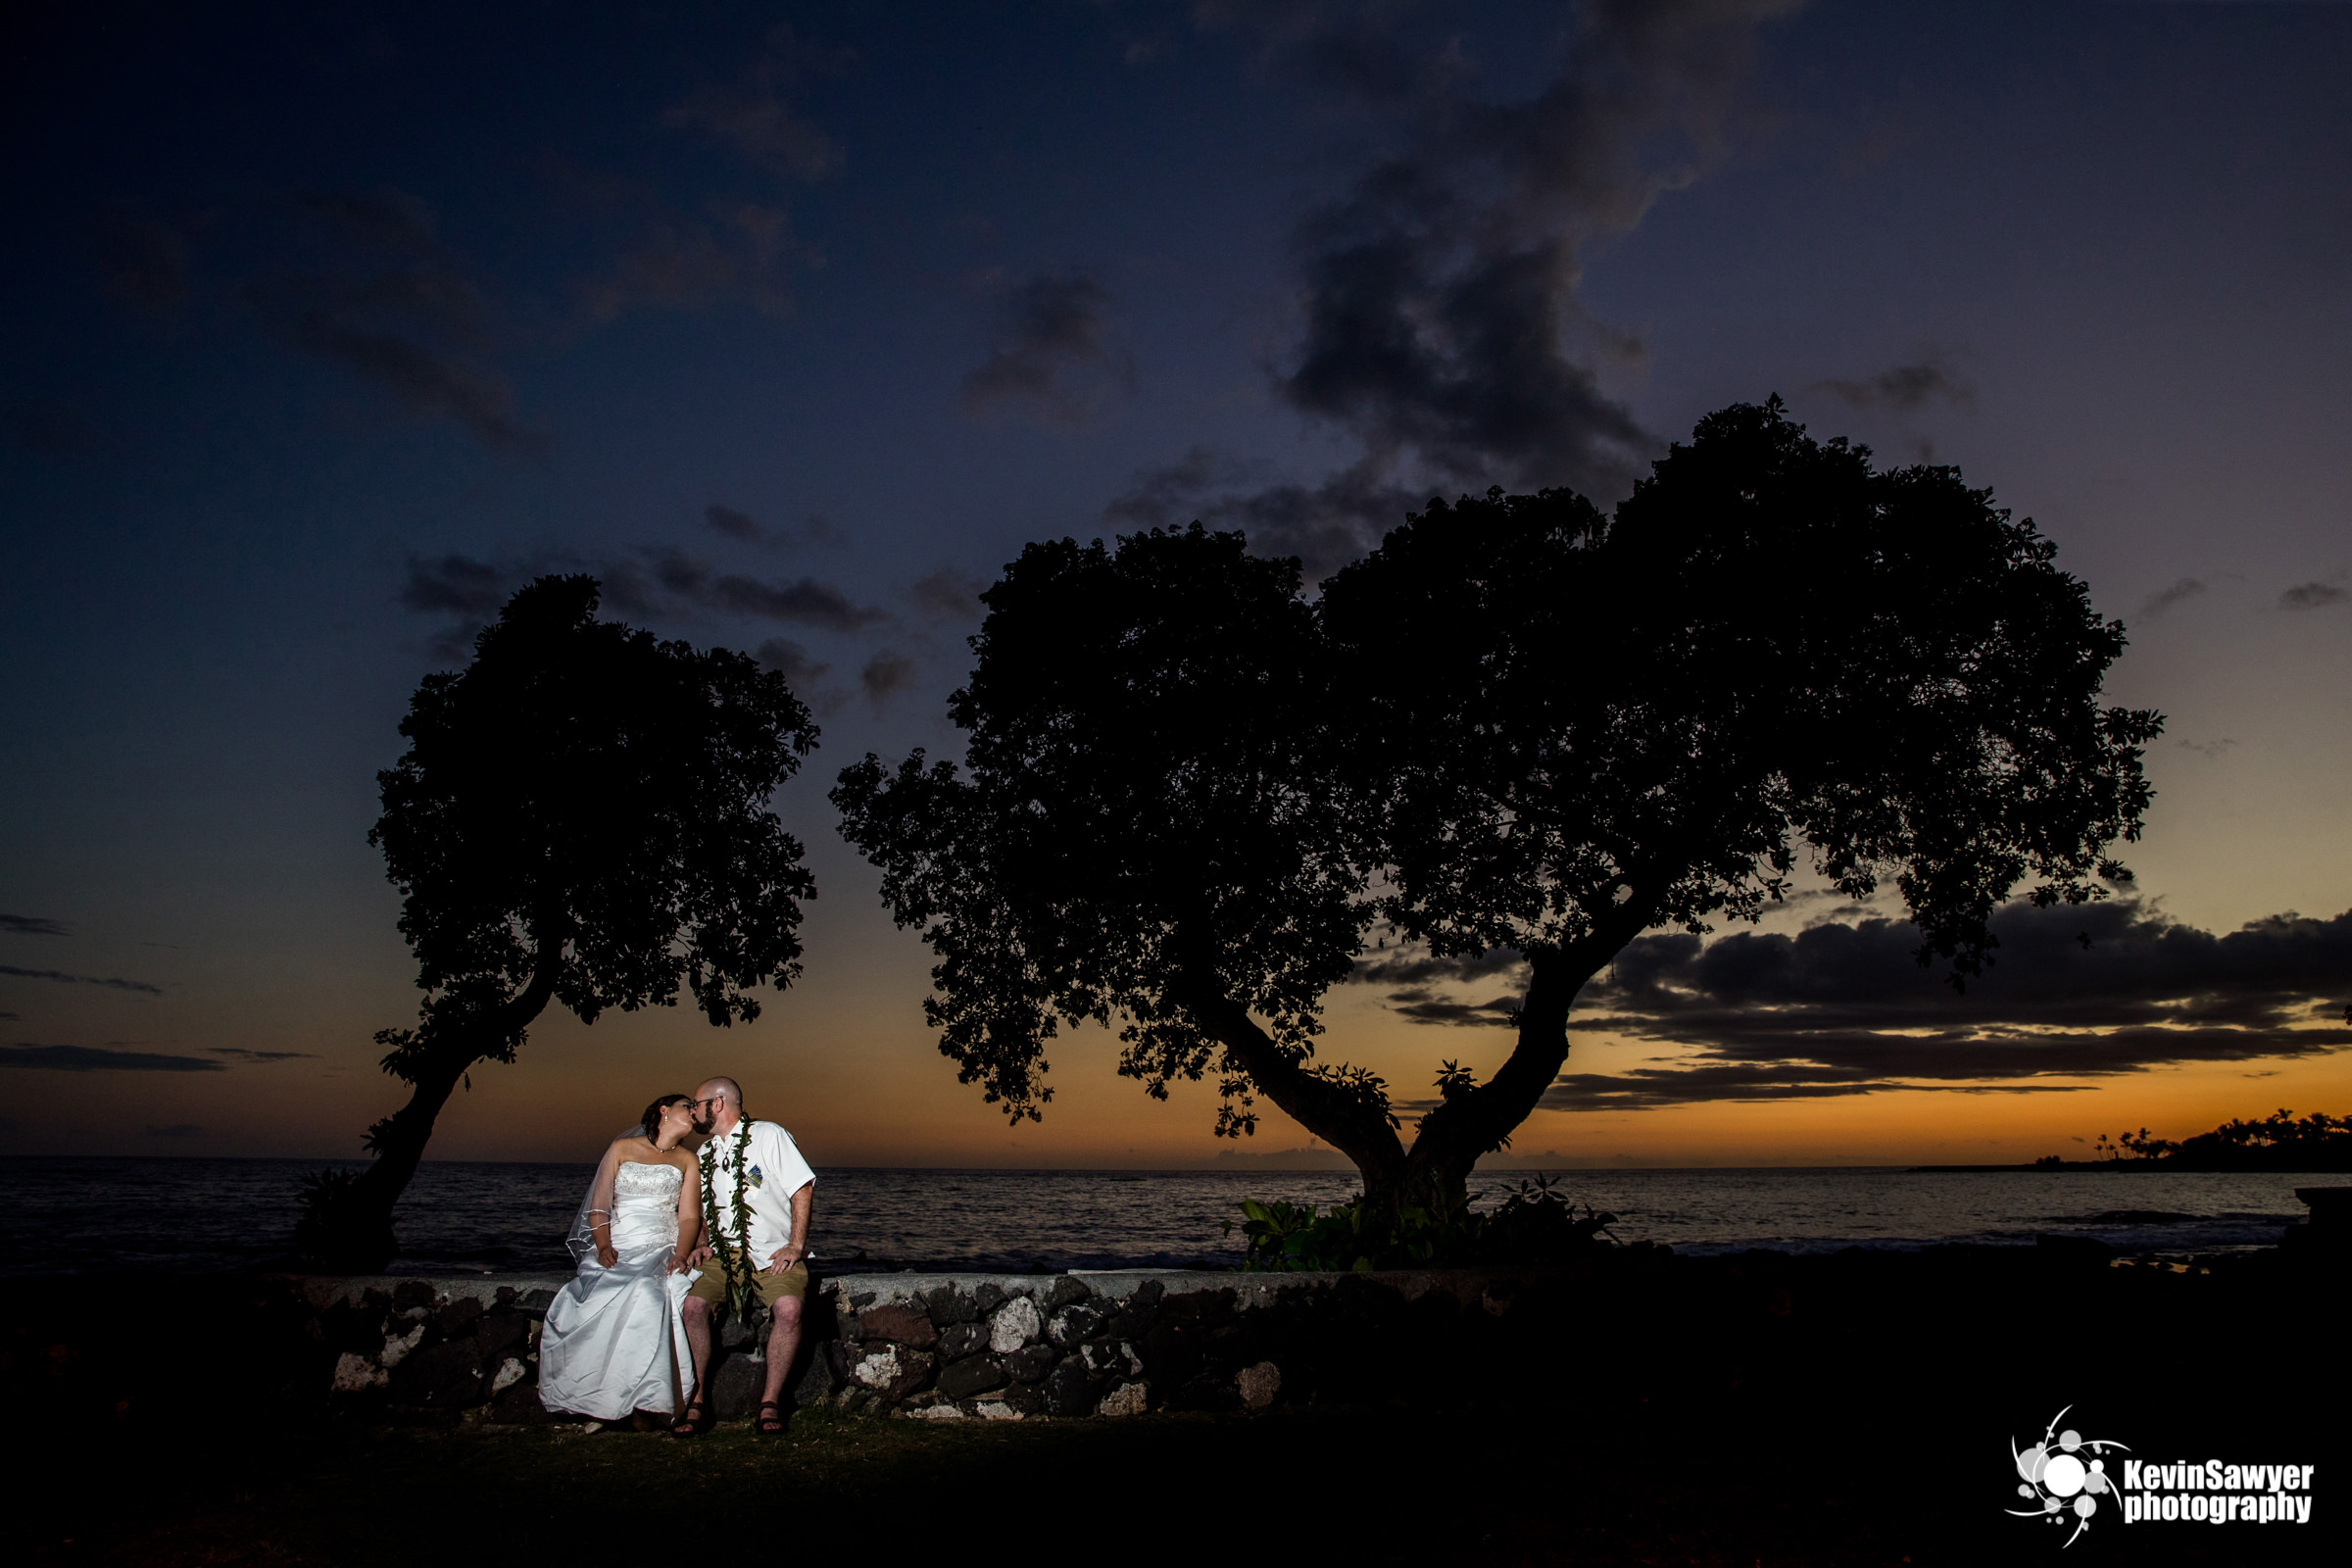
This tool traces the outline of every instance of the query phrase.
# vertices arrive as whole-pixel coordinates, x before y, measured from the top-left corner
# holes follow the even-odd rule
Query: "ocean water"
[[[2176,1257],[2276,1245],[2283,1225],[2306,1216],[2295,1187],[2342,1184],[2341,1176],[1777,1168],[1558,1172],[1550,1179],[1574,1199],[1619,1216],[1610,1231],[1622,1241],[1650,1240],[1695,1255],[1765,1247],[1797,1252],[1958,1243],[2030,1245],[2037,1235],[2089,1236],[2133,1255]],[[839,1272],[921,1265],[998,1271],[1236,1263],[1240,1242],[1220,1230],[1246,1197],[1330,1205],[1356,1191],[1352,1172],[900,1170],[820,1168],[811,1238],[821,1268]],[[0,1157],[0,1276],[126,1270],[209,1271],[261,1265],[285,1254],[300,1178],[321,1162],[267,1159]],[[569,1270],[562,1240],[593,1168],[574,1164],[430,1162],[422,1166],[399,1213],[400,1273]],[[1472,1182],[1490,1203],[1524,1178],[1516,1174]]]

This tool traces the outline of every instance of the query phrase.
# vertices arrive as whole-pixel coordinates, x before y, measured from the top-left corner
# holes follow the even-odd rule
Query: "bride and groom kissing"
[[[745,1118],[741,1087],[720,1076],[701,1084],[694,1096],[664,1095],[647,1107],[640,1125],[615,1140],[606,1152],[567,1238],[579,1270],[547,1310],[540,1349],[540,1396],[546,1408],[614,1423],[642,1410],[674,1416],[670,1430],[679,1438],[697,1437],[710,1423],[707,1396],[713,1313],[722,1304],[746,1322],[755,1300],[769,1311],[762,1395],[753,1429],[765,1435],[783,1432],[783,1389],[798,1350],[808,1279],[807,1242],[814,1177],[787,1130],[774,1122]]]

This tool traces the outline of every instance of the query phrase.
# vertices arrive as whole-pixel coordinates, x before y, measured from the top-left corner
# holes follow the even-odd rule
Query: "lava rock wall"
[[[1251,1275],[1141,1271],[1054,1275],[905,1274],[849,1276],[820,1283],[807,1304],[801,1350],[787,1389],[794,1404],[933,1420],[1120,1416],[1160,1409],[1208,1411],[1266,1407],[1280,1401],[1465,1392],[1543,1351],[1545,1327],[1573,1308],[1573,1281],[1559,1271]],[[283,1279],[315,1379],[334,1403],[403,1414],[480,1411],[491,1422],[538,1422],[537,1350],[546,1308],[565,1282],[561,1275],[460,1278]],[[764,1382],[764,1325],[721,1320],[709,1387],[714,1415],[723,1420],[748,1416]]]

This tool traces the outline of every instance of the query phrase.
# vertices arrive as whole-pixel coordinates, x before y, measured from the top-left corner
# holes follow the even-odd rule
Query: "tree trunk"
[[[297,1248],[321,1264],[357,1272],[377,1272],[388,1265],[397,1251],[393,1210],[416,1173],[442,1107],[471,1066],[519,1037],[550,1002],[561,970],[564,937],[557,936],[540,942],[541,956],[531,980],[521,993],[487,1016],[450,1029],[409,1080],[414,1086],[409,1103],[371,1129],[375,1161],[355,1179],[314,1178],[305,1199],[306,1211],[296,1231]]]
[[[1503,1147],[1511,1134],[1539,1104],[1564,1064],[1570,1049],[1568,1021],[1574,999],[1596,968],[1585,968],[1573,957],[1558,952],[1539,950],[1529,955],[1531,973],[1511,1055],[1487,1084],[1452,1095],[1423,1117],[1394,1194],[1383,1195],[1393,1205],[1416,1204],[1441,1215],[1458,1212],[1468,1203],[1467,1183],[1479,1157]]]
[[[1236,1004],[1212,983],[1188,986],[1185,998],[1186,1010],[1213,1038],[1220,1043],[1262,1094],[1315,1136],[1349,1157],[1363,1174],[1367,1187],[1396,1180],[1405,1167],[1405,1151],[1385,1111],[1376,1109],[1332,1082],[1303,1069]]]
[[[1398,1178],[1383,1187],[1382,1199],[1395,1205],[1416,1204],[1436,1213],[1453,1213],[1467,1204],[1467,1181],[1479,1157],[1503,1147],[1556,1080],[1570,1050],[1568,1024],[1573,1004],[1584,987],[1655,918],[1663,888],[1653,892],[1634,891],[1583,937],[1556,949],[1529,949],[1530,983],[1522,1004],[1514,1052],[1486,1084],[1453,1093],[1422,1119]],[[1367,1171],[1367,1194],[1374,1187]]]
[[[1455,1092],[1422,1119],[1409,1152],[1401,1143],[1388,1117],[1291,1060],[1244,1010],[1211,986],[1193,987],[1186,1004],[1274,1103],[1317,1137],[1354,1161],[1363,1181],[1366,1200],[1393,1214],[1410,1205],[1438,1215],[1457,1214],[1468,1203],[1467,1182],[1479,1157],[1503,1146],[1554,1082],[1569,1053],[1568,1022],[1573,1004],[1584,986],[1655,918],[1660,895],[1637,892],[1609,910],[1585,937],[1557,949],[1530,950],[1531,975],[1512,1054],[1487,1084]]]
[[[1504,1146],[1555,1080],[1569,1053],[1568,1020],[1577,995],[1657,915],[1666,884],[1632,890],[1581,938],[1558,948],[1528,951],[1531,973],[1512,1054],[1486,1084],[1453,1093],[1421,1120],[1409,1152],[1398,1138],[1390,1116],[1292,1059],[1213,980],[1213,965],[1198,962],[1180,997],[1196,1022],[1222,1045],[1261,1093],[1317,1138],[1348,1156],[1359,1169],[1366,1200],[1393,1214],[1412,1205],[1437,1215],[1458,1214],[1468,1203],[1467,1183],[1478,1158]]]
[[[458,1047],[437,1057],[415,1080],[410,1102],[375,1129],[375,1161],[357,1178],[326,1196],[297,1234],[307,1251],[327,1266],[361,1272],[380,1272],[398,1251],[392,1212],[418,1166],[441,1108],[477,1056]]]
[[[1454,1096],[1422,1119],[1414,1144],[1407,1152],[1387,1115],[1293,1062],[1239,1004],[1198,990],[1187,1007],[1224,1045],[1261,1092],[1307,1131],[1353,1160],[1362,1178],[1366,1200],[1393,1214],[1413,1205],[1438,1215],[1457,1213],[1466,1205],[1468,1178],[1478,1158],[1500,1146],[1537,1103],[1561,1067],[1568,1052],[1567,1019],[1575,996],[1597,966],[1576,973],[1573,960],[1548,952],[1530,955],[1533,971],[1513,1054],[1488,1085]]]

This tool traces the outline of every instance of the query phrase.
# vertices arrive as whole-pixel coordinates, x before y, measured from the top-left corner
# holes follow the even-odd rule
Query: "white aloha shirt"
[[[745,1161],[744,1183],[751,1223],[750,1245],[742,1252],[755,1268],[765,1268],[775,1251],[791,1243],[791,1198],[803,1188],[813,1183],[814,1175],[788,1131],[772,1121],[753,1120]],[[717,1228],[716,1242],[739,1248],[733,1204],[738,1176],[734,1166],[740,1126],[712,1136],[703,1152],[709,1156],[704,1167]]]

